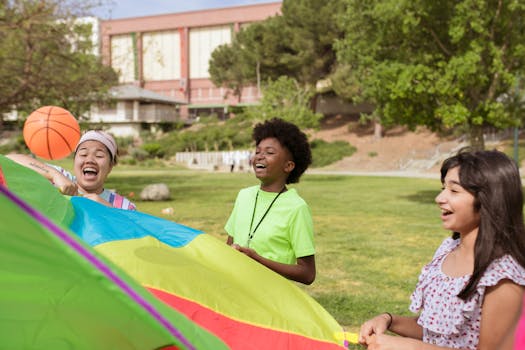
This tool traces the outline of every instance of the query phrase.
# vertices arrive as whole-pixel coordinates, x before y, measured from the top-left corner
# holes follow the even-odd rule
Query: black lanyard
[[[258,190],[256,195],[254,207],[251,219],[248,238],[247,245],[249,247],[251,241],[257,229],[265,217],[268,213],[270,209],[279,196],[285,191],[286,187],[285,185],[272,201],[266,210],[261,218],[252,233],[252,230],[251,232],[256,209],[258,196],[259,190]]]

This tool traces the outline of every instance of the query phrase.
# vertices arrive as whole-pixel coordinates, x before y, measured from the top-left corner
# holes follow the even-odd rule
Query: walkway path
[[[399,177],[424,178],[440,179],[439,171],[432,173],[428,173],[413,171],[373,171],[359,171],[337,170],[307,169],[306,174],[337,175],[367,176]]]

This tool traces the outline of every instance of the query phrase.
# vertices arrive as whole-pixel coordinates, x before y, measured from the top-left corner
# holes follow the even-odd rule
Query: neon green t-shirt
[[[260,220],[278,193],[261,191],[259,185],[240,190],[232,212],[225,226],[225,230],[233,239],[233,243],[243,246],[247,246],[249,237],[250,223],[252,222],[252,233],[258,224],[259,224],[250,242],[249,246],[262,256],[275,261],[288,264],[295,264],[297,258],[308,256],[315,254],[313,235],[313,223],[310,209],[306,202],[300,197],[295,189],[289,189],[278,197],[262,221]],[[257,202],[254,214],[254,209],[256,197]]]

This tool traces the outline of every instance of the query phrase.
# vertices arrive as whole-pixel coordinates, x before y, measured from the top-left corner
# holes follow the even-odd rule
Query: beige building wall
[[[100,26],[102,58],[105,63],[110,65],[121,74],[120,82],[133,84],[153,92],[185,102],[187,105],[181,107],[181,114],[185,117],[217,111],[226,112],[228,105],[256,102],[260,97],[260,93],[255,86],[245,88],[246,93],[240,101],[225,89],[214,85],[209,78],[209,63],[212,53],[219,45],[231,43],[235,31],[246,25],[280,14],[282,2],[269,2],[267,3],[179,13],[101,21]]]
[[[231,26],[228,25],[224,26],[199,28],[192,28],[189,32],[189,40],[190,50],[189,54],[190,68],[190,78],[209,78],[209,63],[212,53],[218,46],[231,43],[232,39],[232,30]]]
[[[119,74],[119,83],[125,83],[134,82],[136,79],[135,74],[134,49],[133,36],[130,34],[126,34],[122,35],[118,35],[111,38],[111,58],[112,66]]]
[[[180,79],[181,73],[181,67],[180,63],[181,59],[180,40],[180,36],[178,31],[164,31],[162,32],[145,33],[142,38],[143,42],[142,48],[143,62],[143,69],[144,79],[149,81],[158,80],[171,80]]]

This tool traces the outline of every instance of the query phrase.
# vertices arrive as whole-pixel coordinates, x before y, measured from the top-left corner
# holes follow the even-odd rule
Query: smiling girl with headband
[[[113,166],[117,164],[118,152],[117,144],[112,136],[104,131],[96,130],[91,130],[83,134],[75,150],[73,174],[60,167],[41,162],[27,155],[19,154],[11,154],[6,156],[22,165],[34,170],[51,181],[63,194],[70,195],[81,195],[104,205],[117,208],[129,210],[136,210],[136,206],[126,198],[114,192],[104,188],[104,184],[107,177],[112,170]]]

